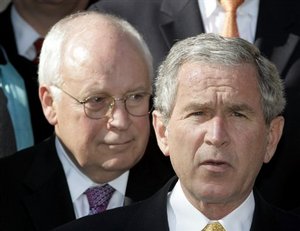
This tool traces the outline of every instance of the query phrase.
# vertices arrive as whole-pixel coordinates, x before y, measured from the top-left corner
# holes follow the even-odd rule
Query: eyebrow
[[[234,104],[229,106],[229,108],[233,111],[239,111],[246,112],[250,114],[254,114],[256,112],[253,109],[246,104],[242,103],[243,104]]]
[[[147,87],[143,86],[142,87],[138,87],[133,89],[127,89],[125,93],[122,95],[126,95],[134,93],[145,92],[152,94],[152,90],[151,87]],[[96,94],[103,95],[110,95],[110,92],[106,89],[101,89],[94,87],[89,89],[89,95],[92,91],[92,95],[98,95]]]
[[[254,114],[256,112],[248,105],[244,103],[240,103],[242,104],[226,104],[225,107],[230,110],[233,111],[241,111],[246,112],[250,114]],[[210,110],[213,109],[212,104],[213,103],[207,102],[203,103],[193,102],[187,105],[182,109],[185,111],[192,111],[196,109],[206,109]]]

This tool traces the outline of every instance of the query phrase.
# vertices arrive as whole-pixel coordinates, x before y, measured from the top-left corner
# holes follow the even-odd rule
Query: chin
[[[108,160],[103,163],[102,165],[104,169],[112,171],[125,171],[130,169],[134,164],[133,164],[127,160],[125,161],[121,158],[114,158],[109,160]]]

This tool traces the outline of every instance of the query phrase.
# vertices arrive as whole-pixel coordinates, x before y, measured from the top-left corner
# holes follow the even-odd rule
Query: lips
[[[226,164],[226,162],[217,160],[205,160],[207,161],[203,161],[202,164],[203,165],[219,165]]]
[[[227,162],[218,160],[206,160],[201,163],[201,166],[205,168],[209,171],[216,172],[222,172],[226,171],[226,170],[229,166],[229,164]]]
[[[108,142],[107,145],[117,146],[120,145],[125,145],[131,142],[131,140],[127,140],[129,141],[115,142]]]
[[[125,140],[127,141],[107,142],[106,143],[106,147],[107,145],[108,149],[113,150],[120,152],[124,151],[131,147],[132,145],[132,140]]]

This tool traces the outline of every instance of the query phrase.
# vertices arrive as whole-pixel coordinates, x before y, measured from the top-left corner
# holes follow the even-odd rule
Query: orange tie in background
[[[34,46],[36,51],[36,56],[34,60],[33,59],[33,63],[38,64],[39,62],[39,58],[42,46],[44,39],[45,38],[39,38],[34,42]]]
[[[223,31],[221,35],[225,37],[239,37],[237,22],[236,17],[237,19],[237,8],[245,1],[243,0],[220,0],[220,3],[224,10],[226,14],[225,15],[225,19],[224,24]]]
[[[206,225],[204,229],[201,231],[226,231],[222,225],[218,222],[213,222],[213,223]]]

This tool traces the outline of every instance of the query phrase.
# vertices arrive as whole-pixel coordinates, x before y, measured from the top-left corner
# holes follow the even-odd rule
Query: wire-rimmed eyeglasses
[[[79,100],[75,97],[60,87],[54,86],[59,89],[67,95],[72,98],[79,103],[83,105],[86,116],[92,119],[99,119],[107,117],[114,108],[116,101],[120,101],[124,103],[125,108],[128,114],[137,117],[142,117],[147,115],[151,112],[152,108],[152,95],[147,92],[137,92],[129,94],[121,98],[117,98],[104,94],[92,95],[83,100]]]

